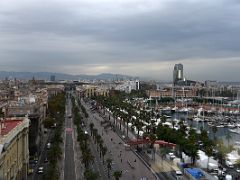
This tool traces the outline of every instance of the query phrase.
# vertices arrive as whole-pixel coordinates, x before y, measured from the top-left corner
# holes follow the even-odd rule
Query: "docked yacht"
[[[229,129],[229,131],[233,133],[240,134],[240,128],[233,128]]]

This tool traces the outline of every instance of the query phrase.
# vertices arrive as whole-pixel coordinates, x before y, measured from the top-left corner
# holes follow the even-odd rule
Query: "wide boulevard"
[[[72,111],[71,113],[71,110],[72,106],[70,98],[68,96],[67,100],[65,125],[65,136],[64,145],[65,149],[64,156],[64,179],[67,180],[75,180],[76,178],[75,160],[74,156],[73,132]]]

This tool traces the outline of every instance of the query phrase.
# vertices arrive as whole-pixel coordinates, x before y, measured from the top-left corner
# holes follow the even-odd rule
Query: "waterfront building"
[[[179,80],[183,80],[184,79],[183,76],[183,66],[180,62],[179,64],[175,64],[173,72],[173,84],[175,85]]]
[[[1,119],[0,128],[0,179],[3,180],[9,180],[13,179],[18,180],[25,180],[27,179],[27,175],[29,158],[28,141],[28,137],[29,119],[25,117],[23,118],[11,119],[4,119],[6,120]]]
[[[197,89],[196,89],[192,87],[184,87],[186,88],[179,87],[175,87],[175,97],[178,98],[191,98],[196,97]],[[172,88],[162,88],[164,89],[154,90],[148,90],[146,91],[148,96],[148,97],[155,98],[160,99],[158,98],[165,97],[172,97]]]
[[[121,81],[115,88],[115,90],[124,91],[127,93],[129,93],[133,90],[139,90],[140,88],[140,82],[137,80],[128,80],[124,81]]]
[[[217,81],[213,80],[215,81],[211,80],[206,80],[205,82],[205,86],[209,88],[212,87],[217,87],[218,84]]]

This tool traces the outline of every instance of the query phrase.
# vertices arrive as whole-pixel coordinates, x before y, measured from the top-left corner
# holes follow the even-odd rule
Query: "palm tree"
[[[91,135],[92,137],[93,133],[94,124],[92,123],[89,124]]]
[[[216,126],[214,124],[212,127],[212,131],[214,135],[214,140],[216,140],[216,133],[218,130]]]
[[[96,144],[96,138],[98,134],[98,130],[95,128],[93,128],[93,136]]]
[[[104,143],[103,142],[101,135],[98,134],[96,137],[96,142],[98,145],[100,149],[102,147],[100,146]],[[98,149],[98,148],[97,147],[97,149]]]
[[[150,136],[151,145],[152,151],[153,152],[152,155],[152,159],[155,160],[155,153],[154,144],[157,138],[155,134],[151,133]]]
[[[84,163],[86,169],[88,169],[89,165],[89,163],[90,163],[94,160],[94,156],[91,154],[90,150],[85,150],[87,151],[83,151],[81,159],[82,159],[82,163]]]
[[[98,172],[94,172],[91,170],[87,169],[84,173],[84,178],[85,176],[86,180],[97,180],[99,176]]]
[[[240,158],[238,159],[237,159],[235,164],[237,168],[240,168]]]
[[[98,144],[99,148],[99,151],[100,157],[101,159],[103,145],[103,140],[101,139]]]
[[[232,136],[231,136],[229,131],[227,131],[226,138],[228,142],[228,146],[229,148],[230,139],[232,139]]]
[[[176,125],[176,123],[173,119],[172,122],[172,127],[174,130],[174,126]]]
[[[129,105],[128,107],[128,111],[127,124],[127,138],[128,136],[129,126],[128,128],[129,121],[132,121],[132,117],[134,113],[133,112],[133,107]]]
[[[84,134],[83,137],[82,136],[85,146],[86,149],[87,147],[87,141],[89,137],[88,134]]]
[[[219,140],[216,147],[218,151],[217,155],[217,159],[218,158],[220,163],[223,164],[223,163],[226,158],[227,153],[231,152],[233,150],[233,146],[229,146],[229,147],[224,146],[224,145],[223,141],[221,141]]]
[[[122,176],[122,172],[120,171],[114,171],[113,175],[115,178],[115,180],[120,180],[118,179]]]
[[[101,150],[102,154],[103,162],[104,164],[104,156],[106,155],[107,151],[107,147],[105,145],[104,148],[103,146]]]
[[[207,166],[207,171],[209,168],[209,162],[210,156],[212,156],[213,149],[210,145],[210,147],[208,146],[205,150],[205,152],[208,157]]]
[[[198,157],[198,150],[195,146],[193,147],[192,147],[190,156],[191,156],[192,161],[192,165],[194,165],[196,160]]]
[[[108,176],[109,178],[110,176],[110,171],[112,168],[112,159],[109,158],[105,161],[107,162]]]
[[[138,117],[135,121],[134,125],[136,126],[137,130],[137,139],[139,139],[139,134],[140,130],[142,130],[143,123],[141,122],[139,118]]]
[[[166,116],[161,116],[160,119],[161,119],[161,123],[165,123],[166,121]]]
[[[151,147],[153,147],[154,144],[157,139],[156,135],[152,133],[151,133],[149,138],[150,138],[151,143]]]

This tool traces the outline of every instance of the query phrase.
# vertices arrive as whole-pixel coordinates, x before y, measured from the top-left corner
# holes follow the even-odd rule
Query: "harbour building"
[[[176,85],[178,81],[180,81],[184,79],[183,76],[183,66],[180,62],[179,64],[175,64],[173,72],[173,84]]]

